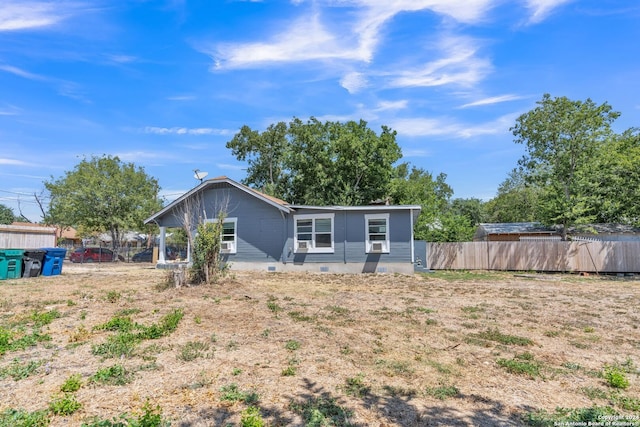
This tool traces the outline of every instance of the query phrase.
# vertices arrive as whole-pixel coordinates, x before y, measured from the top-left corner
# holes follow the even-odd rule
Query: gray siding
[[[302,263],[373,263],[412,262],[411,255],[411,214],[410,210],[402,211],[390,211],[389,227],[390,239],[390,253],[368,254],[365,250],[365,215],[382,213],[378,210],[338,210],[334,211],[320,210],[305,210],[299,209],[295,214],[307,214],[334,213],[334,253],[293,253],[294,219],[292,214],[288,221],[287,262]]]

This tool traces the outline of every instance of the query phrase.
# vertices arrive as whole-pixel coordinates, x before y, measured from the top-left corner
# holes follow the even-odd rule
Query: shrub
[[[261,416],[259,409],[255,407],[251,406],[242,411],[241,417],[241,423],[242,427],[262,427],[265,425],[264,421]]]
[[[621,389],[625,389],[629,387],[629,381],[626,376],[624,371],[617,367],[612,366],[605,368],[604,377],[610,387]]]
[[[49,408],[52,413],[56,415],[62,415],[64,416],[72,414],[81,408],[82,404],[76,400],[75,396],[68,393],[56,396],[49,404]]]

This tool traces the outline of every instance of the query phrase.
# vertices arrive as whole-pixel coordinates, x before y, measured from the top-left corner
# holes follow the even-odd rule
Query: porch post
[[[160,226],[160,238],[159,245],[158,264],[166,264],[165,256],[166,248],[165,250],[166,240],[166,227],[162,226]]]
[[[187,264],[190,265],[191,265],[192,261],[192,250],[191,245],[189,240],[187,240]]]

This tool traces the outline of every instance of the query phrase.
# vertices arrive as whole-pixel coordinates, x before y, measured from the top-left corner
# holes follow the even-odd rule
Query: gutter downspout
[[[413,210],[411,207],[409,210],[410,216],[410,220],[411,240],[411,263],[415,263],[415,259],[414,234],[414,225],[413,214]]]

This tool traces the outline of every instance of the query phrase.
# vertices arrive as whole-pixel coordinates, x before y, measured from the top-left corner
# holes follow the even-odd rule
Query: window
[[[366,238],[365,245],[365,253],[390,253],[389,224],[389,214],[369,214],[365,216],[365,234]]]
[[[334,214],[309,214],[307,215],[298,215],[294,216],[295,228],[294,242],[295,246],[294,252],[321,253],[334,253],[333,230],[333,226]]]
[[[237,218],[225,218],[223,222],[223,227],[221,237],[221,253],[230,253],[235,254],[237,250]],[[217,219],[210,219],[206,221],[217,223]]]

